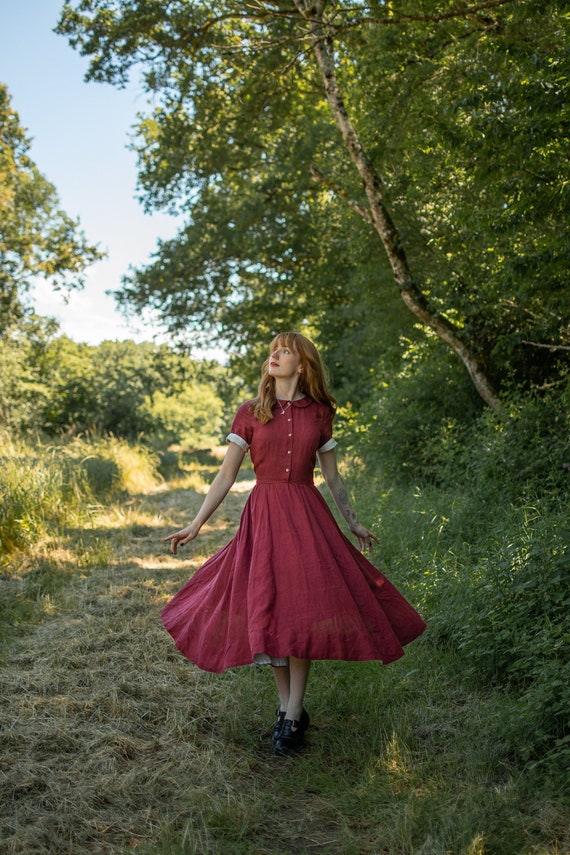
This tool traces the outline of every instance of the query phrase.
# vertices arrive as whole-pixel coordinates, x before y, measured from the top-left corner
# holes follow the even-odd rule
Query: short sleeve
[[[253,428],[253,417],[250,408],[250,402],[246,402],[239,407],[232,424],[230,433],[226,436],[226,441],[233,442],[238,445],[246,451],[248,450],[251,443]]]
[[[324,452],[332,450],[338,444],[332,435],[333,431],[332,427],[334,414],[329,407],[323,407],[323,413],[321,421],[321,431],[318,452]]]

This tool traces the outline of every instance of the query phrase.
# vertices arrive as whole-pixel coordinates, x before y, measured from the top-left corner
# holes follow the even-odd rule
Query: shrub
[[[81,469],[93,495],[98,498],[108,498],[120,492],[135,494],[147,492],[162,481],[158,472],[159,460],[149,449],[142,445],[133,445],[122,439],[111,436],[93,436],[89,438],[78,438],[62,448],[63,454]]]
[[[410,345],[404,357],[402,371],[388,382],[383,382],[361,410],[354,425],[359,433],[359,451],[374,466],[382,470],[386,481],[421,484],[437,482],[443,477],[449,462],[454,460],[482,409],[482,405],[462,365],[441,343],[427,339],[421,343]]]
[[[34,544],[47,528],[62,524],[67,519],[71,506],[75,504],[74,498],[81,492],[80,482],[70,485],[67,479],[69,474],[68,469],[55,466],[52,461],[35,456],[26,457],[19,456],[12,458],[5,457],[0,468],[0,548],[3,553],[8,553],[16,549],[25,549]]]
[[[570,709],[570,643],[567,617],[570,612],[570,533],[564,509],[553,510],[537,503],[532,509],[508,507],[489,528],[485,537],[477,544],[464,544],[459,555],[457,549],[439,554],[434,570],[426,579],[425,602],[431,614],[430,624],[434,633],[449,640],[462,652],[467,676],[481,683],[505,687],[516,699],[513,712],[503,728],[502,734],[512,751],[525,761],[536,761],[548,754],[560,760],[559,751],[570,752],[568,713]]]
[[[34,446],[16,445],[4,437],[2,441],[2,453],[0,471],[0,552],[7,554],[17,549],[28,550],[46,533],[65,524],[72,513],[84,513],[94,499],[105,500],[121,493],[137,494],[147,492],[159,483],[158,460],[146,447],[129,445],[126,441],[110,437],[79,438],[66,445],[46,447],[39,444]]]
[[[209,386],[202,384],[194,384],[175,394],[169,394],[159,391],[146,400],[144,410],[147,421],[151,425],[150,434],[153,445],[165,449],[173,445],[194,449],[206,448],[221,443],[224,424],[224,406],[222,401]]]
[[[431,639],[450,644],[462,654],[464,679],[505,691],[510,713],[496,722],[496,733],[509,752],[528,767],[541,767],[558,778],[570,758],[570,732],[567,712],[570,708],[570,531],[566,501],[570,454],[570,412],[568,387],[561,384],[545,393],[514,397],[506,401],[507,416],[484,413],[454,432],[454,440],[430,457],[418,455],[408,470],[389,458],[391,453],[399,461],[418,450],[407,415],[414,419],[415,405],[403,397],[398,408],[394,390],[389,394],[390,425],[381,427],[378,447],[371,427],[366,446],[373,450],[366,467],[368,497],[361,497],[363,478],[359,478],[359,495],[368,506],[367,516],[379,535],[388,575],[396,578],[427,618]]]

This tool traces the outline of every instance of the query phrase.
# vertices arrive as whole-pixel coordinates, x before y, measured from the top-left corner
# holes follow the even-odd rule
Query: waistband
[[[288,486],[292,485],[299,486],[314,486],[314,479],[306,480],[299,480],[293,479],[287,480],[279,479],[257,478],[256,481],[256,486],[271,485],[277,485]]]

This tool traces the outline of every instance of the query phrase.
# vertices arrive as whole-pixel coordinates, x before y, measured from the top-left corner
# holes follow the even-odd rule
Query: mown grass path
[[[249,487],[247,473],[195,544],[175,560],[160,539],[189,520],[202,499],[203,483],[187,479],[97,513],[87,527],[71,532],[49,551],[51,574],[60,573],[67,583],[37,590],[44,601],[45,619],[15,640],[3,660],[1,704],[0,853],[233,853],[237,855],[298,855],[313,853],[369,855],[515,855],[565,852],[565,819],[553,804],[519,795],[517,773],[498,757],[496,747],[477,740],[485,716],[489,714],[487,699],[454,686],[452,663],[426,641],[411,647],[405,659],[385,669],[375,663],[315,663],[307,702],[313,719],[307,752],[295,760],[273,758],[269,747],[275,698],[269,669],[243,668],[219,676],[202,673],[179,655],[160,623],[161,606],[204,559],[233,536]]]

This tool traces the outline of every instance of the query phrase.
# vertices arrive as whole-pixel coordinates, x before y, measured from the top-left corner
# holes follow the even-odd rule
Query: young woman
[[[337,468],[332,426],[336,402],[328,390],[323,365],[314,344],[300,333],[279,334],[271,344],[269,357],[264,364],[257,398],[241,405],[232,424],[226,455],[196,517],[187,527],[165,538],[173,552],[193,540],[230,490],[247,451],[251,455],[257,482],[246,503],[236,535],[226,546],[207,561],[165,607],[162,621],[181,652],[202,669],[217,672],[253,662],[272,665],[280,701],[273,733],[274,753],[285,756],[302,748],[309,718],[303,704],[311,660],[379,660],[387,664],[403,655],[402,647],[424,632],[425,622],[390,582],[362,555],[378,538],[357,520]],[[312,483],[316,457],[327,487],[359,546],[360,552],[341,531],[321,494]]]

